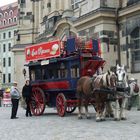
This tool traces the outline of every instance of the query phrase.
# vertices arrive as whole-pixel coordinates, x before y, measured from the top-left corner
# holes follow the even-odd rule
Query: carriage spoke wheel
[[[67,113],[71,113],[75,111],[76,107],[72,106],[67,106],[66,111]]]
[[[33,88],[32,91],[32,95],[30,105],[31,111],[33,115],[38,116],[43,114],[45,107],[45,95],[43,91],[39,88]]]
[[[57,111],[59,116],[63,117],[65,115],[66,109],[66,99],[63,93],[59,93],[56,98],[56,105]]]

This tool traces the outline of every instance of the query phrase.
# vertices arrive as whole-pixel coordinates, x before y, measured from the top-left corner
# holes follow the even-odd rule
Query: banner
[[[60,56],[60,41],[57,40],[57,41],[48,42],[34,45],[30,46],[28,46],[25,48],[25,52],[26,60],[27,62],[32,61],[44,59],[47,59]]]

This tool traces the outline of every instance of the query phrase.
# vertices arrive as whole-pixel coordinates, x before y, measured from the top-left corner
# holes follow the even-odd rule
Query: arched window
[[[3,23],[3,25],[6,25],[6,20],[4,18]]]
[[[17,22],[17,17],[14,17],[13,20],[13,22]]]
[[[131,33],[131,45],[132,43],[131,48],[132,62],[132,71],[135,72],[139,72],[140,70],[140,27],[136,27]]]
[[[4,17],[7,17],[8,15],[8,13],[6,11],[4,14]]]
[[[10,17],[8,20],[9,25],[10,24],[12,23],[12,19]]]
[[[12,16],[13,15],[13,11],[11,10],[10,9],[9,15]]]
[[[3,16],[2,12],[1,14],[0,12],[0,18],[4,17]]]

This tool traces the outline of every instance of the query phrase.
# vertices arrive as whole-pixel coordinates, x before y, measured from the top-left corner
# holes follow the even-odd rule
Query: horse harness
[[[96,88],[95,85],[97,84],[101,84],[102,86],[102,88],[106,88],[107,85],[108,88],[110,86],[109,83],[107,75],[106,76],[106,85],[105,84],[103,80],[103,75],[99,75],[95,77],[92,77],[91,80],[92,81],[91,84],[92,90],[94,94],[96,90],[100,90],[100,88]]]

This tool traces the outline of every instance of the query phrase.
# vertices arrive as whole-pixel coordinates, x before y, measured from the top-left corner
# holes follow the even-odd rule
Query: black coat
[[[31,85],[27,85],[25,84],[22,90],[22,94],[23,98],[31,98],[32,93],[32,89]]]

